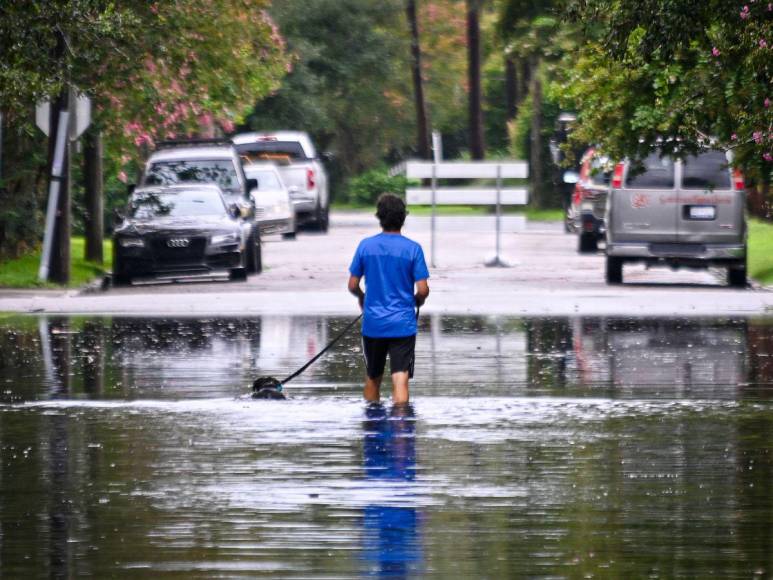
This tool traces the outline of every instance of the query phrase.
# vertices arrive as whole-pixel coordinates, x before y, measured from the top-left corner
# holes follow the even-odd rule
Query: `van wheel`
[[[259,230],[257,226],[248,240],[246,251],[246,270],[247,274],[254,274],[262,272],[262,254]]]
[[[607,256],[606,261],[606,280],[607,284],[622,284],[623,280],[623,260],[620,258]]]
[[[597,238],[595,234],[589,234],[583,233],[578,236],[578,253],[593,253],[597,252],[598,248],[598,242]]]
[[[747,273],[745,267],[737,267],[729,266],[727,272],[727,282],[730,287],[739,288],[745,288],[747,285]]]
[[[247,269],[242,267],[237,267],[239,268],[234,268],[229,271],[229,279],[232,281],[243,281],[247,280]]]

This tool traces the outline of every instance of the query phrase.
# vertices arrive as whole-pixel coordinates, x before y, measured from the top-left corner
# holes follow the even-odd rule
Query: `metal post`
[[[432,197],[431,201],[432,205],[431,210],[431,231],[430,254],[430,261],[432,269],[436,267],[435,258],[435,246],[436,224],[436,198],[437,180],[436,176],[437,164],[433,162],[432,169],[432,176],[431,180],[432,186]]]
[[[507,264],[502,260],[500,255],[501,243],[501,208],[502,172],[501,164],[497,164],[496,183],[496,209],[495,226],[496,232],[495,251],[495,255],[493,259],[486,263],[487,266],[492,267],[507,267]]]
[[[59,115],[54,156],[52,165],[45,227],[43,248],[38,275],[39,281],[47,281],[49,272],[49,263],[53,241],[55,223],[61,186],[61,181],[68,134],[69,110],[61,110]]]

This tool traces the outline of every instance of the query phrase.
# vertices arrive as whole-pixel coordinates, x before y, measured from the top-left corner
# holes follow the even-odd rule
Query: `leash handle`
[[[282,385],[294,379],[302,373],[325,353],[357,323],[362,317],[362,312],[358,317],[353,320],[335,337],[319,352],[315,356],[299,369],[281,381]]]

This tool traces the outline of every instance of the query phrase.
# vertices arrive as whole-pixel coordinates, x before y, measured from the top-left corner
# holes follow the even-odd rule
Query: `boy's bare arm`
[[[417,306],[420,307],[423,305],[430,292],[427,279],[416,281],[416,286],[415,301]]]
[[[348,284],[348,289],[350,293],[357,297],[359,304],[361,308],[363,307],[365,294],[360,287],[360,283],[361,277],[351,275],[349,279]]]

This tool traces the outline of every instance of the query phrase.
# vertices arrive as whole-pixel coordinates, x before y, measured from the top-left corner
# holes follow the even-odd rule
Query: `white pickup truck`
[[[329,220],[329,203],[328,180],[324,167],[307,133],[295,131],[279,131],[275,132],[252,132],[235,135],[232,139],[237,151],[242,158],[254,161],[272,161],[277,165],[284,181],[288,187],[296,218],[296,224],[312,223],[321,231],[327,231]]]

